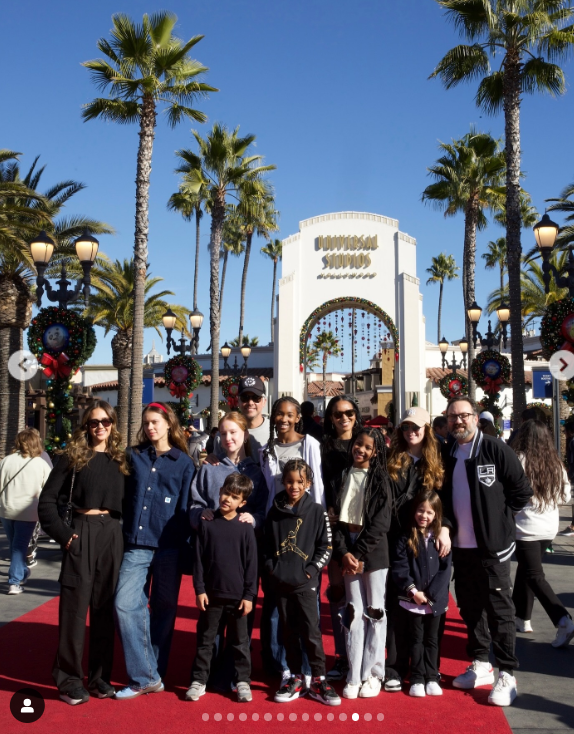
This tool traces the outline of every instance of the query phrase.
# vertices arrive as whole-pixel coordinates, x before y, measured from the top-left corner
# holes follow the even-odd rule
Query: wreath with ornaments
[[[211,414],[211,410],[210,407],[206,407],[200,412],[200,416],[205,419],[209,418]],[[218,406],[220,411],[225,411],[225,410],[228,406],[228,404],[224,401],[219,401]]]
[[[227,406],[228,406],[233,410],[237,408],[238,406],[239,382],[240,378],[231,376],[221,382],[221,386],[222,394]]]
[[[459,396],[468,394],[468,380],[464,375],[457,373],[453,373],[451,372],[444,376],[439,383],[439,387],[442,395],[448,399]]]
[[[493,395],[500,393],[502,385],[510,381],[511,369],[509,359],[495,350],[488,349],[479,353],[472,362],[471,369],[472,376],[476,384],[483,389],[486,394]]]
[[[477,406],[480,412],[486,411],[491,412],[495,420],[502,419],[503,413],[501,408],[497,402],[490,400],[485,395],[481,400],[477,402]]]
[[[178,355],[170,359],[165,365],[164,373],[166,384],[172,396],[179,398],[188,398],[193,394],[192,391],[200,384],[203,373],[202,369],[197,361],[191,357],[186,355]]]
[[[543,318],[541,322],[540,333],[540,339],[544,358],[549,359],[556,352],[560,350],[566,350],[574,352],[574,298],[567,297],[554,302],[547,307]]]

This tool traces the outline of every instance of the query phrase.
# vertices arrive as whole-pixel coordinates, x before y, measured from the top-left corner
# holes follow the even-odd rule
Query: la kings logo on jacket
[[[492,486],[496,479],[495,469],[495,465],[477,465],[478,478],[479,482],[483,484],[488,487]]]

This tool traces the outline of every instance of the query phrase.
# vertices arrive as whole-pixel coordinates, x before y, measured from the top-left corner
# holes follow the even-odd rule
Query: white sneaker
[[[282,671],[281,687],[288,683],[292,676],[292,675],[289,669]]]
[[[17,595],[23,593],[23,588],[18,584],[13,584],[9,586],[9,589],[7,593],[9,595]]]
[[[470,689],[489,684],[494,684],[494,674],[493,669],[489,662],[485,662],[474,660],[464,673],[456,677],[453,681],[453,687],[461,689]]]
[[[516,617],[515,621],[516,627],[516,632],[527,633],[532,633],[533,629],[530,620],[523,620],[517,617]]]
[[[361,688],[361,684],[353,684],[347,683],[344,688],[342,696],[347,699],[356,699],[358,696]]]
[[[312,677],[311,675],[303,675],[302,673],[301,677],[304,679],[305,687],[308,691],[311,687]]]
[[[372,676],[362,683],[359,693],[359,697],[364,698],[376,697],[380,693],[381,689],[381,679]]]
[[[425,692],[425,685],[421,683],[411,684],[409,691],[409,695],[413,697],[425,697],[426,693]]]
[[[185,701],[197,701],[200,697],[204,695],[206,691],[206,685],[201,683],[197,681],[193,681],[190,687],[187,691],[185,697]]]
[[[488,702],[491,704],[501,706],[510,706],[513,702],[517,695],[517,686],[515,677],[506,672],[500,672],[497,681],[488,697]]]
[[[564,615],[558,625],[555,640],[551,643],[554,648],[560,648],[567,647],[570,642],[574,637],[574,623],[570,617]]]
[[[431,696],[440,696],[444,694],[438,682],[436,680],[427,682],[425,687],[426,695]]]

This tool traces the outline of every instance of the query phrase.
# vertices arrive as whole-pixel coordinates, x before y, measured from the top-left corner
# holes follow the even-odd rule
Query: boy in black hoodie
[[[325,657],[318,617],[317,598],[318,577],[330,560],[332,549],[331,530],[326,513],[320,504],[315,503],[307,491],[313,482],[313,472],[305,462],[299,459],[288,460],[283,470],[282,481],[285,490],[277,495],[267,517],[265,532],[265,568],[275,584],[287,661],[290,671],[301,671],[302,659],[300,640],[304,641],[312,673],[312,684],[307,692],[303,675],[293,675],[275,695],[274,700],[279,703],[291,701],[308,692],[311,697],[327,705],[340,705],[341,699],[325,679]]]

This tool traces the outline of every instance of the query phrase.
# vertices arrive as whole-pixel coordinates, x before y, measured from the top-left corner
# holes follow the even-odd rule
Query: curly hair
[[[314,481],[314,473],[311,467],[302,459],[289,459],[285,465],[282,474],[282,482],[284,485],[284,481],[287,474],[293,471],[298,472],[300,477],[304,476],[311,486]]]
[[[383,434],[377,427],[362,427],[353,438],[349,448],[350,455],[352,456],[353,447],[360,436],[366,436],[373,439],[375,452],[369,463],[369,467],[365,484],[365,507],[367,507],[370,497],[377,491],[381,492],[392,502],[393,495],[389,479],[389,474],[387,464],[387,450]]]
[[[339,395],[332,398],[329,402],[325,412],[323,429],[324,430],[323,444],[327,450],[333,448],[333,443],[338,437],[336,428],[332,419],[332,415],[336,408],[338,402],[347,402],[351,404],[355,414],[355,423],[352,429],[352,437],[354,437],[362,427],[362,421],[359,409],[357,404],[353,397],[348,395]]]
[[[28,428],[19,432],[15,440],[13,452],[11,453],[20,453],[22,457],[29,457],[34,458],[40,456],[44,450],[39,431],[34,428]]]
[[[511,447],[520,457],[523,462],[525,473],[531,484],[537,503],[537,512],[543,513],[565,499],[563,465],[553,444],[553,440],[550,431],[544,422],[539,420],[527,420],[522,424],[513,441]]]
[[[225,421],[231,421],[238,425],[245,435],[244,444],[244,449],[246,457],[252,457],[251,445],[248,428],[247,421],[244,415],[238,411],[231,411],[225,414],[219,421],[218,427],[220,430],[221,424]]]
[[[67,455],[70,467],[78,471],[85,467],[96,453],[91,444],[91,439],[88,424],[94,410],[99,409],[103,410],[112,422],[111,431],[107,441],[106,451],[112,459],[118,463],[120,471],[125,475],[130,474],[124,450],[121,448],[123,441],[121,434],[117,431],[117,414],[113,407],[106,401],[98,399],[91,402],[84,413],[81,424],[75,431],[66,448],[56,453]]]
[[[421,459],[416,463],[416,468],[422,480],[423,485],[426,490],[437,490],[441,488],[444,476],[444,470],[441,459],[439,445],[430,425],[426,424],[424,428],[424,435]],[[409,454],[407,442],[401,429],[397,427],[391,437],[388,461],[388,471],[394,482],[406,474],[408,468],[412,463],[412,459]]]
[[[415,514],[419,506],[427,501],[435,513],[433,521],[428,528],[428,529],[436,539],[441,531],[442,523],[442,503],[437,493],[433,490],[424,490],[414,497],[411,503],[410,514],[411,528],[408,540],[406,544],[416,558],[418,555],[418,542],[421,531],[416,522]]]
[[[169,427],[168,431],[169,443],[188,455],[188,448],[185,434],[172,408],[166,403],[154,402],[145,407],[142,412],[142,421],[136,439],[139,445],[150,445],[151,443],[144,430],[144,417],[147,412],[154,412],[162,416],[168,423]]]
[[[301,405],[296,399],[290,396],[285,396],[276,400],[273,405],[270,417],[270,433],[268,442],[263,452],[263,458],[267,458],[267,456],[271,455],[276,457],[274,446],[276,435],[275,426],[275,422],[280,405],[286,402],[292,404],[296,409],[299,417],[294,429],[298,434],[303,434],[303,424],[301,412]]]

